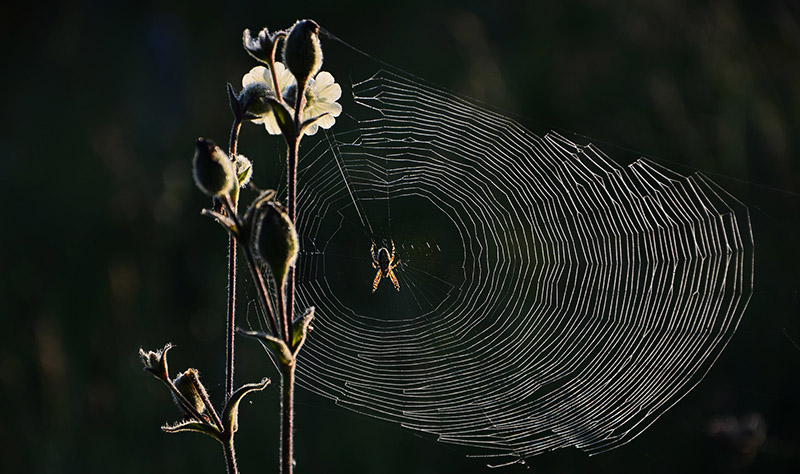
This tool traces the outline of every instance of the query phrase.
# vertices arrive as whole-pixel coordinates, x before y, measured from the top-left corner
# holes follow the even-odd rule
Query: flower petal
[[[268,76],[268,72],[266,67],[262,66],[256,66],[243,76],[242,81],[242,88],[246,87],[251,84],[258,82],[267,82],[263,79]]]
[[[265,128],[270,135],[279,135],[283,133],[280,128],[274,115],[275,114],[271,114],[265,118],[264,122]]]
[[[304,132],[304,135],[308,135],[308,136],[316,134],[319,128],[318,124],[315,122],[307,127]]]
[[[322,89],[334,83],[335,82],[333,77],[330,73],[326,71],[322,71],[316,76],[314,80],[318,89]]]
[[[342,106],[336,102],[330,103],[320,102],[318,101],[311,104],[304,111],[304,116],[307,118],[311,118],[320,116],[327,113],[333,117],[338,117],[342,110]]]
[[[329,129],[335,124],[336,120],[333,116],[329,115],[325,115],[316,120],[315,124],[324,129]]]

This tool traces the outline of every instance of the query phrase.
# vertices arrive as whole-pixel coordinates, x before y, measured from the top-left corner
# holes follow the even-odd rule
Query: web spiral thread
[[[471,447],[476,455],[497,456],[496,463],[518,462],[546,451],[574,446],[594,455],[632,440],[699,383],[732,337],[748,301],[752,286],[752,239],[748,209],[700,173],[684,177],[644,158],[620,167],[592,145],[578,145],[555,133],[537,137],[514,121],[435,88],[384,70],[352,88],[362,114],[355,131],[333,134],[305,152],[300,163],[298,226],[304,239],[298,269],[298,307],[316,306],[317,321],[298,365],[299,384],[356,411],[400,423],[407,428],[433,434],[442,441]],[[386,279],[373,295],[371,243],[389,248],[395,243],[399,293]]]

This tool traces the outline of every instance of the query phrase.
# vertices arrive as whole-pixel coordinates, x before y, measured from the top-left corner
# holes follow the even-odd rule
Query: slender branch
[[[292,474],[293,468],[293,415],[294,393],[295,371],[294,361],[289,364],[282,364],[281,376],[282,390],[282,413],[281,436],[281,474]]]
[[[235,322],[236,278],[237,249],[235,237],[229,234],[228,249],[229,254],[228,263],[228,299],[226,333],[226,368],[225,401],[229,399],[233,392],[234,380]],[[241,117],[236,113],[232,126],[229,143],[229,157],[234,160],[237,151],[239,132],[241,128]],[[232,219],[236,219],[239,193],[236,192],[230,205],[229,213]]]
[[[273,85],[277,101],[282,103],[283,99],[274,65],[276,52],[278,45],[278,40],[284,35],[276,35],[273,38],[273,46],[269,58],[269,67],[271,75],[273,81]]]
[[[242,123],[241,117],[235,116],[232,126],[229,141],[229,155],[232,159],[238,152],[238,142],[239,134],[241,129]]]

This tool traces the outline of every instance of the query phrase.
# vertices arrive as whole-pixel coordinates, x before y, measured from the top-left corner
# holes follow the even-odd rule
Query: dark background
[[[800,10],[795,2],[585,1],[553,2],[304,2],[182,3],[75,1],[16,5],[0,18],[3,104],[0,134],[0,183],[7,212],[0,235],[0,458],[4,472],[223,472],[223,458],[215,442],[198,435],[165,435],[157,427],[179,416],[162,387],[141,372],[136,350],[173,341],[172,368],[198,367],[215,397],[220,397],[223,369],[226,236],[198,212],[208,202],[191,183],[190,158],[198,134],[225,142],[230,121],[224,83],[237,84],[253,64],[240,47],[243,28],[288,28],[296,18],[310,17],[347,42],[399,68],[522,117],[538,133],[554,127],[587,136],[620,163],[644,154],[683,173],[701,170],[750,206],[756,247],[756,292],[735,336],[704,382],[631,444],[591,459],[578,450],[564,450],[531,460],[535,472],[796,472],[800,463],[800,260],[798,256],[800,169]],[[418,437],[396,426],[351,413],[307,393],[299,393],[296,472],[434,473],[487,471],[482,460],[464,458],[463,450]],[[273,388],[244,405],[237,442],[242,473],[277,471],[277,395]],[[705,427],[717,416],[761,415],[767,429],[766,442],[753,452],[708,438]],[[237,381],[241,383],[274,374],[261,349],[241,343]],[[254,126],[243,133],[245,151],[254,155],[278,147]]]

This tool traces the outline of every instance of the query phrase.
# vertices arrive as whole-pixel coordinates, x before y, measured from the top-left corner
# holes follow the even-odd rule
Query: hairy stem
[[[237,468],[235,452],[232,434],[229,439],[223,443],[223,447],[225,455],[227,472],[229,474],[238,474],[238,468]]]
[[[287,341],[287,345],[291,348],[289,341],[291,340],[291,336],[289,328],[287,324],[288,319],[287,314],[286,299],[285,294],[286,286],[286,282],[284,281],[282,286],[276,288],[277,303],[279,308],[280,320],[282,325],[283,337],[284,340]]]
[[[243,253],[245,257],[256,287],[267,315],[267,320],[270,326],[270,329],[274,337],[281,338],[281,334],[278,330],[275,318],[275,314],[273,310],[262,274],[258,269],[257,264],[252,254],[249,250],[245,249]],[[243,241],[242,245],[246,245]]]
[[[225,399],[226,403],[233,393],[234,379],[234,369],[235,317],[237,248],[235,238],[231,235],[228,242],[228,297],[226,339],[226,368]],[[229,143],[229,156],[233,161],[237,152],[238,139],[241,126],[241,118],[237,115],[234,119],[231,131]],[[237,191],[234,195],[230,210],[232,219],[236,218],[239,194]]]
[[[293,470],[293,416],[294,394],[295,368],[294,361],[289,364],[282,364],[281,371],[282,397],[281,450],[281,474],[292,474]]]
[[[287,181],[288,195],[287,202],[289,218],[296,227],[296,210],[297,166],[300,142],[302,135],[299,131],[302,123],[302,111],[305,105],[305,92],[306,84],[298,84],[296,99],[295,115],[294,116],[295,128],[298,132],[288,144],[288,164]],[[291,346],[290,336],[292,329],[292,323],[294,315],[295,285],[295,270],[292,266],[288,272],[288,280],[286,300],[286,315],[285,319],[286,337],[285,341]]]

